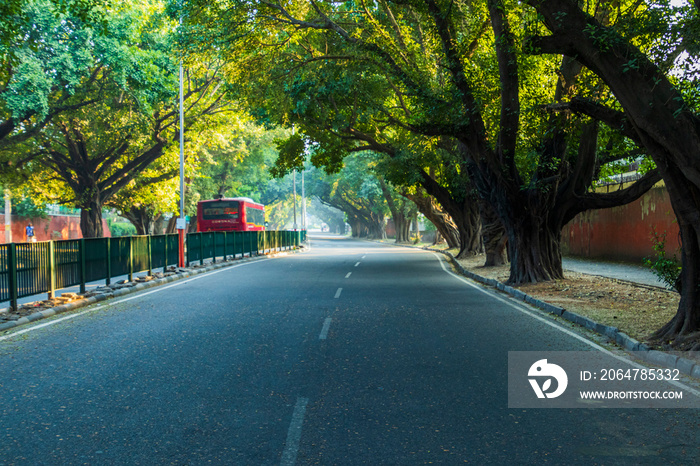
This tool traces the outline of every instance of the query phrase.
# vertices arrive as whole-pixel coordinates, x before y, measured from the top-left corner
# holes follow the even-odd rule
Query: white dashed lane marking
[[[306,407],[309,401],[308,398],[303,398],[298,398],[292,415],[292,419],[289,427],[286,441],[280,464],[282,466],[292,466],[296,464],[296,462],[302,430]]]
[[[319,335],[319,340],[323,340],[327,339],[328,334],[329,330],[332,320],[332,318],[326,318],[323,325],[321,332]]]

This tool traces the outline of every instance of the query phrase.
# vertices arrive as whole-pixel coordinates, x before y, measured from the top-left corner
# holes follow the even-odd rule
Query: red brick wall
[[[26,241],[25,229],[29,222],[32,222],[37,241],[46,241],[54,239],[75,239],[82,238],[82,234],[80,228],[80,218],[68,216],[50,216],[46,219],[38,218],[26,219],[12,215],[12,242],[22,242]],[[6,243],[4,226],[5,218],[4,214],[0,214],[0,232],[0,240]],[[103,229],[106,237],[110,237],[109,229],[106,220],[103,220]]]
[[[659,233],[667,232],[666,250],[669,255],[679,249],[679,230],[665,186],[657,185],[638,200],[627,205],[613,208],[590,211],[580,214],[562,229],[562,253],[570,255],[615,260],[639,262],[645,257],[654,256],[651,235],[653,225]]]

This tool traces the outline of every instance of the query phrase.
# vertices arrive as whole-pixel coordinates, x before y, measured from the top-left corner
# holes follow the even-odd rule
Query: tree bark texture
[[[434,197],[430,196],[421,187],[416,194],[403,194],[417,205],[419,211],[435,226],[440,236],[444,237],[449,249],[460,248],[460,241],[459,232],[457,226],[452,220],[449,215],[439,204]]]
[[[475,195],[469,194],[460,199],[453,196],[448,189],[442,186],[427,173],[424,170],[421,174],[422,178],[421,184],[428,194],[432,195],[436,199],[449,215],[457,228],[460,246],[460,250],[457,257],[462,258],[482,253],[483,251],[483,245],[481,231],[481,219],[478,205],[478,201]]]
[[[508,237],[502,222],[495,211],[488,202],[482,200],[479,204],[482,222],[482,234],[486,258],[484,266],[487,267],[504,265],[508,263],[507,244]]]
[[[99,196],[91,199],[83,206],[81,206],[81,220],[80,225],[82,234],[84,238],[95,238],[104,237],[102,218],[102,204],[99,200]]]

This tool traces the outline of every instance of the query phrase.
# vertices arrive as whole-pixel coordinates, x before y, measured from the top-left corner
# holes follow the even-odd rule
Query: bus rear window
[[[236,201],[221,201],[219,202],[207,203],[202,206],[202,214],[204,220],[231,219],[239,219],[239,203]]]

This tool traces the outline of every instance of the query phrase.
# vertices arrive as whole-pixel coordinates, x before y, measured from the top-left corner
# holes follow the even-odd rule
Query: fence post
[[[11,308],[15,311],[17,311],[18,305],[18,288],[17,265],[16,243],[10,243],[8,246],[8,282],[11,305]]]
[[[111,283],[111,238],[105,238],[106,240],[106,254],[107,270],[106,285],[110,285]]]
[[[217,250],[217,232],[214,232],[212,235],[212,239],[213,243],[212,247],[213,253],[213,264],[217,263],[216,262]]]
[[[200,233],[199,236],[199,243],[200,257],[200,261],[199,259],[200,266],[204,266],[204,241],[203,237],[204,233]]]
[[[79,262],[80,284],[80,294],[85,293],[86,289],[86,257],[85,242],[84,238],[80,238],[78,243],[79,247]]]
[[[164,258],[163,272],[164,274],[167,270],[168,262],[168,241],[169,237],[166,233],[164,236]]]
[[[148,275],[151,276],[153,275],[152,270],[152,250],[151,235],[147,235],[147,244],[148,264]]]
[[[224,231],[223,234],[223,241],[224,245],[223,252],[223,259],[225,263],[227,260],[227,233],[229,232]]]
[[[128,236],[128,245],[129,249],[128,258],[128,280],[130,283],[133,279],[133,245],[132,236]]]
[[[48,242],[49,244],[49,287],[48,298],[51,299],[55,297],[55,277],[56,273],[55,266],[55,254],[54,241],[52,240]]]

